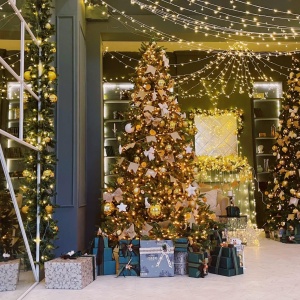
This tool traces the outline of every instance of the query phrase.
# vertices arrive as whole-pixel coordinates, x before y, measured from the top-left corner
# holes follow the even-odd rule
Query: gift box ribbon
[[[133,245],[131,240],[129,243],[123,242],[120,243],[120,251],[121,251],[123,256],[125,257],[129,256],[130,257],[134,255],[137,256],[139,255],[139,245]]]
[[[172,266],[169,256],[170,252],[171,254],[171,250],[169,246],[170,245],[164,244],[161,246],[160,253],[161,254],[157,262],[156,267],[159,267],[161,262],[163,259],[165,257],[167,261],[169,267],[172,268]]]

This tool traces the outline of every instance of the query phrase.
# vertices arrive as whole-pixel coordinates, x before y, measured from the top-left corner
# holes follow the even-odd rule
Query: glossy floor
[[[189,300],[196,299],[215,300],[219,299],[242,300],[258,299],[269,300],[286,300],[299,299],[300,271],[300,245],[288,244],[284,244],[268,239],[262,238],[260,241],[260,247],[245,247],[245,263],[246,267],[243,275],[228,277],[212,274],[210,274],[206,277],[197,279],[184,276],[178,276],[170,278],[150,278],[130,277],[100,276],[93,282],[82,290],[54,290],[46,289],[43,280],[23,298],[26,300],[91,300],[96,299],[115,300],[133,300],[152,299],[165,300],[174,299]]]

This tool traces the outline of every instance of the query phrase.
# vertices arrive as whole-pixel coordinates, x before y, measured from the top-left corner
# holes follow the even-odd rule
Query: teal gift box
[[[232,258],[224,257],[220,257],[219,266],[221,268],[230,269],[234,268],[234,263]],[[217,262],[218,255],[212,255],[211,258],[211,266],[216,266]],[[240,266],[240,259],[241,258],[237,257],[237,265]]]
[[[94,248],[98,248],[99,244],[99,237],[95,237],[94,240]],[[102,237],[104,242],[104,248],[108,248],[108,237]]]
[[[204,259],[208,257],[208,253],[206,252],[188,252],[188,262],[195,263],[201,263]]]
[[[228,257],[228,258],[232,257],[232,252],[233,251],[234,251],[236,256],[236,249],[235,247],[230,248],[232,247],[215,247],[215,248],[212,254],[214,255],[218,255],[220,250],[221,249],[222,249],[222,253],[221,256],[224,257]],[[232,249],[233,249],[232,251],[231,250]]]
[[[159,277],[174,277],[174,251],[173,242],[170,240],[141,240],[140,243],[141,248],[140,249],[140,277],[144,278]]]
[[[243,274],[243,269],[242,267],[238,267],[237,270],[237,272],[235,268],[228,269],[222,268],[217,268],[213,266],[209,266],[208,268],[208,272],[229,277],[232,276],[239,275]]]
[[[116,274],[116,261],[105,261],[99,266],[98,267],[98,275],[112,275]]]
[[[140,240],[136,239],[132,239],[134,240],[120,240],[119,243],[119,256],[122,257],[130,257],[139,256]]]
[[[112,254],[112,248],[104,248],[103,251],[103,261],[111,261],[113,259]],[[93,248],[93,254],[96,255],[97,255],[98,249],[99,248]]]
[[[199,263],[188,263],[188,276],[191,277],[196,278],[200,278],[201,273],[199,269],[199,268],[201,264]]]
[[[187,252],[188,250],[188,245],[189,243],[187,238],[177,238],[179,239],[175,239],[174,244],[175,251],[182,252]]]
[[[119,264],[119,270],[117,276],[139,276],[140,272],[140,267],[138,262],[132,262],[132,260],[129,264],[125,263],[124,264],[122,263]]]
[[[119,260],[118,260],[120,264],[127,264],[129,261],[130,259],[131,263],[139,263],[139,256],[130,256],[132,257],[126,256],[128,257],[119,256]]]

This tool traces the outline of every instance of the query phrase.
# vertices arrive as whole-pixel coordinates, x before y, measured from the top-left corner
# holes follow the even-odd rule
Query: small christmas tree
[[[293,69],[290,73],[288,79],[288,90],[283,100],[281,112],[279,118],[279,129],[276,133],[276,142],[273,147],[273,153],[276,158],[276,162],[273,175],[274,179],[268,183],[268,187],[265,193],[267,195],[266,199],[267,225],[268,229],[273,230],[281,229],[288,232],[290,239],[293,239],[292,235],[300,221],[300,208],[299,204],[300,194],[300,183],[299,179],[300,173],[300,142],[299,138],[300,134],[299,116],[300,96],[300,69],[299,60],[293,57]]]
[[[120,239],[127,237],[132,238],[136,236],[141,238],[152,239],[172,239],[180,237],[190,237],[204,247],[208,246],[208,237],[209,231],[215,224],[213,216],[207,205],[200,200],[197,186],[194,182],[193,165],[194,158],[193,143],[195,128],[192,122],[187,120],[181,110],[173,93],[173,80],[168,72],[169,62],[165,50],[154,42],[147,44],[142,44],[141,51],[142,57],[137,67],[133,81],[135,86],[131,96],[132,100],[129,109],[126,114],[125,131],[118,136],[120,157],[113,171],[116,177],[116,181],[109,185],[103,196],[101,226],[105,232]]]

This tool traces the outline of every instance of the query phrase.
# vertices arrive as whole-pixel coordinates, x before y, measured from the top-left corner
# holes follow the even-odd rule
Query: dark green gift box
[[[206,252],[189,252],[188,255],[188,262],[195,263],[201,263],[204,259],[208,257],[208,253]]]
[[[234,263],[232,258],[224,257],[220,257],[219,267],[222,268],[229,269],[234,268]],[[210,265],[215,267],[217,263],[217,260],[218,256],[216,255],[212,255],[211,257],[211,261]],[[237,265],[240,266],[240,259],[241,258],[237,257]]]
[[[202,263],[190,263],[189,261],[188,266],[188,276],[191,277],[196,278],[200,278],[201,273],[199,269],[199,268],[201,264]]]
[[[230,248],[228,247],[215,247],[214,252],[213,250],[212,255],[219,255],[220,248],[222,248],[222,252],[221,256],[224,257],[226,257],[231,258],[232,256],[232,252],[233,250],[234,251],[236,255],[236,249],[235,247]],[[230,250],[232,249],[232,251]]]
[[[229,276],[227,277],[243,274],[243,269],[242,267],[238,267],[237,269],[238,273],[237,275],[236,269],[232,268],[233,269],[218,268],[217,270],[217,268],[213,266],[209,266],[208,268],[208,272],[210,273],[219,274],[217,275]]]

